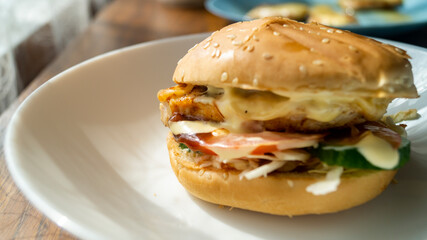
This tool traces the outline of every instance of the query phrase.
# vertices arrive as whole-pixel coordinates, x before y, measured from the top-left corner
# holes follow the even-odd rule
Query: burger
[[[330,213],[348,209],[366,202],[377,196],[389,185],[397,170],[409,160],[410,144],[405,136],[404,125],[396,122],[417,117],[416,110],[409,110],[390,116],[384,116],[390,102],[396,98],[417,98],[418,94],[414,84],[408,55],[402,49],[345,31],[313,23],[306,24],[279,17],[273,17],[232,24],[214,33],[195,46],[178,62],[173,78],[176,86],[159,91],[161,120],[170,130],[167,140],[171,166],[179,181],[189,193],[205,201],[221,205],[278,215],[294,215]]]

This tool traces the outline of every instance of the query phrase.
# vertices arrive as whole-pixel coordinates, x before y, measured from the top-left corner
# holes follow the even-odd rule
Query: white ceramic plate
[[[427,130],[426,117],[408,123],[409,136],[413,143],[413,158],[397,175],[398,184],[393,184],[379,197],[368,203],[350,210],[335,214],[289,218],[255,213],[237,209],[222,208],[193,198],[180,186],[170,168],[165,142],[167,131],[160,122],[156,94],[159,89],[174,85],[171,77],[177,61],[192,46],[207,35],[194,35],[143,44],[106,54],[78,65],[53,78],[28,97],[14,116],[7,132],[5,148],[8,165],[15,181],[32,203],[57,224],[79,237],[87,239],[345,239],[427,239],[427,203]],[[392,104],[391,111],[416,106],[425,117],[427,110],[426,77],[427,53],[424,49],[396,43],[400,47],[407,49],[412,57],[417,85],[422,97],[416,100],[401,100]]]

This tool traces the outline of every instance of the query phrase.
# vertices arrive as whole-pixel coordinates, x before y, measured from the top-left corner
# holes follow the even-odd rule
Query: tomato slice
[[[322,134],[309,134],[287,133],[265,131],[258,133],[232,133],[216,136],[211,133],[187,134],[183,134],[176,136],[178,142],[181,142],[185,144],[194,151],[200,151],[207,154],[216,155],[220,152],[241,150],[243,155],[256,155],[288,149],[302,148],[307,147],[314,146],[325,136]]]

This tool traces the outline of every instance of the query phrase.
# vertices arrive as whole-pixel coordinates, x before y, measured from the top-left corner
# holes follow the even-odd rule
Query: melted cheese
[[[265,121],[286,116],[290,114],[299,114],[303,113],[308,118],[321,122],[329,122],[337,118],[343,113],[357,111],[363,113],[368,120],[377,120],[383,115],[390,100],[388,99],[354,97],[346,96],[338,96],[331,93],[298,93],[278,92],[258,91],[233,88],[225,88],[223,96],[215,102],[219,110],[226,120],[228,125],[227,129],[238,132],[241,131],[240,127],[242,122],[246,120],[254,120]]]
[[[347,95],[337,95],[331,92],[307,93],[295,93],[274,91],[275,94],[288,97],[290,100],[290,105],[294,107],[294,109],[299,108],[305,109],[308,118],[322,122],[328,122],[339,116],[339,115],[348,111],[360,110],[368,120],[376,120],[383,116],[390,101],[390,99],[346,96]]]
[[[340,183],[340,177],[343,171],[343,167],[334,167],[333,169],[327,172],[326,177],[325,179],[317,182],[306,187],[306,191],[311,193],[315,195],[323,195],[336,191]]]
[[[288,161],[305,161],[309,159],[310,158],[310,154],[308,152],[292,150],[284,150],[286,151],[281,151],[273,152],[273,155],[279,159],[277,160]]]
[[[199,97],[194,98],[194,102],[199,103],[210,105],[213,105],[214,101],[214,98],[206,96],[197,96]]]
[[[248,155],[244,157],[251,159],[264,159],[274,161],[303,161],[303,162],[309,159],[310,158],[310,154],[308,152],[289,149],[288,150],[272,152],[273,156],[267,155]]]
[[[391,144],[384,140],[372,134],[369,134],[360,141],[355,145],[360,153],[373,165],[383,169],[392,169],[398,165],[399,161],[399,154],[397,149],[392,148]]]
[[[216,153],[221,160],[235,159],[247,156],[251,154],[258,146],[256,145],[254,146],[248,146],[237,148],[230,149],[226,149],[219,147],[209,147],[210,150]]]
[[[171,131],[174,135],[183,134],[187,134],[206,133],[211,132],[219,128],[219,125],[215,123],[210,122],[196,121],[179,121],[177,122],[171,122],[169,123],[169,127]]]
[[[230,97],[231,93],[230,95],[231,88],[226,88],[223,95],[220,99],[215,102],[219,110],[224,117],[226,121],[223,123],[225,128],[233,132],[242,132],[241,128],[242,122],[246,120],[245,119],[237,114],[235,108],[231,105],[235,105],[236,101],[234,97]]]

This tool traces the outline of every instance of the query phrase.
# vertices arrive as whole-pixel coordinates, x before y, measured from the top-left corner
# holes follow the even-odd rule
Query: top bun
[[[306,24],[279,17],[271,17],[251,21],[235,23],[215,32],[210,36],[194,47],[180,60],[174,74],[173,79],[176,83],[187,83],[197,85],[210,85],[218,87],[237,87],[241,88],[285,92],[331,92],[335,94],[346,94],[373,97],[401,97],[412,98],[418,96],[413,79],[409,57],[404,50],[356,34],[315,23]]]

